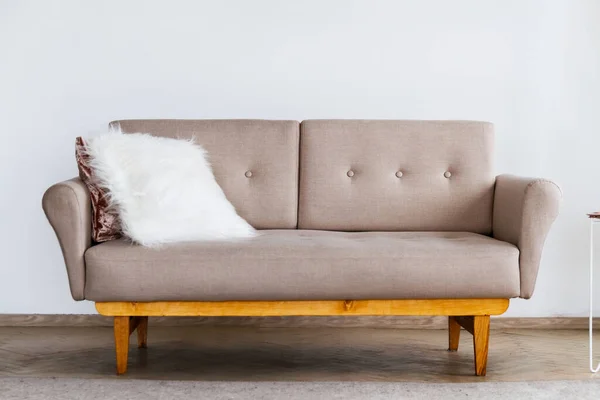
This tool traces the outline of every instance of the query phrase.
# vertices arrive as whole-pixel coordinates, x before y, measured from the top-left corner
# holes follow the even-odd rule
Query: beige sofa
[[[117,120],[123,131],[184,138],[193,137],[208,150],[216,178],[240,215],[263,233],[250,241],[182,243],[157,250],[133,245],[122,239],[94,245],[91,240],[90,201],[87,189],[78,178],[52,185],[43,196],[43,208],[59,240],[67,269],[73,299],[94,301],[100,314],[114,316],[118,374],[126,372],[129,335],[137,329],[139,346],[145,348],[148,316],[412,315],[449,315],[449,350],[457,350],[461,325],[473,335],[476,375],[485,375],[486,369],[490,316],[505,312],[512,297],[529,298],[533,293],[545,237],[558,212],[561,193],[557,185],[547,180],[493,174],[493,124],[468,121],[335,120],[283,121],[251,120]]]

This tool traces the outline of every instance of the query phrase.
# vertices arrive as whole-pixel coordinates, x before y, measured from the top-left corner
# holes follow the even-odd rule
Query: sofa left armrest
[[[85,274],[85,262],[84,257],[85,251],[92,246],[92,211],[90,195],[86,186],[78,177],[73,179],[58,183],[50,187],[45,193],[42,200],[43,209],[57,236],[63,255],[67,270],[72,297],[76,300],[84,300]]]
[[[527,178],[510,175],[501,175],[496,178],[493,214],[493,238],[515,244],[519,249],[520,279],[521,283],[520,298],[530,298],[533,293],[538,272],[543,246],[550,228],[558,214],[562,193],[558,185],[547,179]]]

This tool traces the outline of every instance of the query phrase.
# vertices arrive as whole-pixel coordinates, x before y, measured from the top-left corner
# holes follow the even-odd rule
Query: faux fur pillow
[[[139,134],[110,133],[105,135],[88,139],[86,149],[97,183],[106,193],[111,206],[117,210],[124,235],[141,245],[152,247],[173,242],[243,238],[255,236],[255,230],[237,214],[233,206],[227,199],[214,177],[204,149],[190,141]]]

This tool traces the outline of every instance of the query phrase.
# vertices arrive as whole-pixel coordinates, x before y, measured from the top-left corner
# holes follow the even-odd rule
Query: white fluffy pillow
[[[255,236],[255,230],[237,214],[215,179],[204,149],[190,141],[159,137],[139,133],[135,134],[110,133],[87,140],[87,150],[97,183],[109,192],[109,203],[116,208],[120,217],[124,235],[144,246],[153,247],[172,242],[242,238]]]

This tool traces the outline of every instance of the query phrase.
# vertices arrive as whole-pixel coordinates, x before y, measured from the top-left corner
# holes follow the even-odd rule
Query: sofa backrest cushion
[[[465,231],[486,234],[491,232],[494,185],[493,156],[493,125],[485,122],[463,121],[344,120],[309,120],[301,122],[299,205],[298,228],[351,231]]]
[[[294,121],[236,120],[124,120],[111,122],[111,127],[119,126],[124,133],[148,133],[152,135],[179,138],[192,138],[206,149],[217,181],[228,199],[234,206],[239,215],[257,229],[292,229],[297,227],[298,184],[299,123]]]

